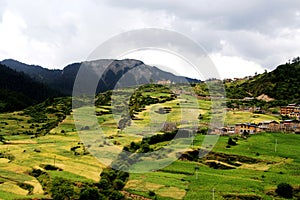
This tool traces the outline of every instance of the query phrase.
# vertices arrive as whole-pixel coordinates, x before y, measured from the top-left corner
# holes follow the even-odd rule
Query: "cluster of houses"
[[[222,135],[235,134],[245,134],[243,133],[252,134],[262,132],[293,132],[299,134],[300,134],[300,105],[294,104],[289,104],[289,105],[281,107],[280,109],[280,113],[282,116],[286,116],[292,119],[287,120],[277,121],[269,121],[261,122],[257,124],[253,123],[238,123],[233,126],[226,126],[221,128],[217,128],[212,131],[216,134]]]
[[[269,121],[261,122],[257,124],[253,123],[239,123],[234,125],[236,126],[227,126],[220,128],[216,128],[213,132],[216,134],[222,135],[235,134],[245,134],[245,133],[249,134],[253,134],[261,132],[294,132],[300,134],[300,121],[295,119],[293,120],[284,120],[279,122],[277,121]]]
[[[284,106],[280,108],[280,114],[283,116],[288,116],[290,118],[300,119],[300,105],[294,104],[289,104],[288,106]]]
[[[159,80],[158,79],[157,84],[164,85],[169,85],[173,83],[169,80]]]

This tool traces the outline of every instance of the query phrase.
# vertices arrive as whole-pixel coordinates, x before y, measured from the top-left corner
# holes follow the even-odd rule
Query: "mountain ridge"
[[[172,82],[200,82],[200,80],[190,78],[181,76],[177,76],[169,72],[164,71],[154,66],[145,65],[142,61],[131,59],[118,60],[112,59],[104,59],[89,61],[72,63],[64,67],[62,70],[58,69],[52,70],[36,65],[30,65],[11,59],[7,59],[0,62],[1,63],[17,71],[25,73],[35,80],[47,85],[51,88],[67,95],[71,95],[76,77],[80,67],[84,65],[92,69],[93,68],[96,72],[90,74],[94,79],[99,73],[103,75],[99,77],[99,81],[96,92],[101,92],[113,89],[121,78],[125,80],[123,76],[127,76],[127,80],[124,86],[128,86],[138,84],[144,84],[150,81],[169,80]],[[143,72],[144,69],[147,73]]]

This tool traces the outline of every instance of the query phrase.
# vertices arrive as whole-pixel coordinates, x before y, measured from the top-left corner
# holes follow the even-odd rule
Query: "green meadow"
[[[91,155],[88,150],[99,141],[91,137],[92,146],[82,143],[81,136],[76,129],[86,129],[86,125],[90,130],[85,131],[97,134],[100,130],[114,144],[120,149],[133,143],[142,141],[143,135],[147,137],[158,134],[163,134],[162,129],[164,122],[174,123],[180,128],[192,128],[196,125],[206,126],[210,123],[211,117],[210,109],[212,104],[210,100],[200,100],[191,95],[183,94],[174,99],[147,105],[142,109],[135,113],[131,125],[122,129],[118,128],[118,121],[122,116],[107,104],[99,105],[95,108],[82,107],[69,112],[63,120],[58,113],[65,113],[63,106],[59,103],[55,106],[56,112],[50,109],[55,107],[47,106],[53,113],[46,114],[47,119],[33,122],[34,116],[18,112],[0,114],[1,134],[6,140],[0,144],[0,199],[31,199],[52,198],[42,182],[31,174],[34,168],[47,172],[51,180],[58,177],[68,180],[78,185],[97,183],[100,179],[100,174],[106,167],[101,160]],[[300,178],[300,160],[299,156],[300,148],[299,143],[300,135],[279,133],[260,133],[246,138],[235,136],[236,145],[227,146],[229,136],[218,136],[216,143],[209,146],[203,143],[209,136],[200,133],[195,135],[192,144],[185,147],[184,155],[192,155],[192,152],[201,152],[211,149],[207,154],[186,159],[181,157],[169,165],[151,172],[139,173],[131,173],[123,190],[140,197],[141,196],[151,199],[267,199],[282,199],[275,192],[277,185],[282,182],[291,184],[295,189],[295,199],[299,198]],[[240,122],[257,122],[269,120],[280,120],[277,116],[247,112],[229,111],[225,117],[225,124],[234,124]],[[86,110],[94,109],[98,129],[93,130],[93,124],[88,117],[82,118],[79,126],[75,126],[76,114]],[[150,90],[142,95],[149,97],[163,99],[171,95],[165,91],[154,92]],[[123,102],[131,96],[123,90],[122,95],[115,99],[115,104],[119,110],[124,106]],[[46,134],[33,134],[41,128],[55,121],[59,122]],[[168,145],[170,141],[163,141],[149,146],[155,150]],[[56,170],[48,169],[47,166],[55,167]]]
[[[260,133],[262,134],[252,135],[247,140],[243,139],[238,140],[238,145],[226,149],[228,137],[220,137],[212,152],[223,153],[227,155],[232,155],[253,158],[260,162],[254,163],[241,163],[241,165],[233,169],[214,169],[200,162],[179,160],[162,169],[157,172],[142,174],[137,174],[130,176],[130,179],[126,186],[126,190],[147,196],[149,191],[153,191],[165,199],[212,199],[214,195],[214,199],[241,199],[245,198],[262,199],[282,199],[275,195],[275,190],[278,184],[284,182],[291,184],[299,189],[300,183],[299,172],[300,166],[299,153],[299,135],[292,134],[272,133]],[[195,138],[194,149],[201,148],[205,136],[200,135]],[[276,153],[274,149],[276,138],[278,142]],[[198,175],[196,174],[195,166],[199,166]],[[161,190],[166,191],[169,187],[169,192],[161,194]],[[216,162],[222,162],[216,157]]]

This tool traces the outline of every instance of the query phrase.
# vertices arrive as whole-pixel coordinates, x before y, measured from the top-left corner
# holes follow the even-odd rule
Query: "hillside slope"
[[[4,60],[1,63],[17,71],[26,73],[32,78],[47,85],[53,89],[61,92],[67,95],[71,95],[75,79],[76,79],[77,73],[81,66],[85,66],[88,70],[90,75],[89,79],[96,78],[100,80],[97,88],[97,92],[101,92],[113,89],[120,80],[123,83],[118,85],[129,86],[143,84],[152,81],[168,80],[179,83],[186,82],[199,82],[199,80],[189,78],[175,75],[171,73],[163,71],[156,67],[149,66],[138,60],[129,59],[119,60],[105,59],[75,63],[68,65],[62,70],[51,70],[34,65],[28,65],[12,59]],[[100,77],[96,77],[99,73],[103,75]]]
[[[287,63],[279,66],[274,70],[268,73],[266,72],[262,74],[253,77],[248,80],[242,80],[231,83],[225,84],[226,86],[227,97],[232,98],[242,98],[252,96],[257,97],[263,94],[268,95],[268,96],[277,100],[287,100],[291,102],[296,102],[300,100],[300,61],[291,63]]]
[[[53,90],[49,88],[43,84],[33,80],[28,76],[23,73],[17,72],[5,66],[0,64],[0,112],[11,111],[22,109],[35,103],[40,102],[50,97],[54,96],[58,96],[60,93]]]

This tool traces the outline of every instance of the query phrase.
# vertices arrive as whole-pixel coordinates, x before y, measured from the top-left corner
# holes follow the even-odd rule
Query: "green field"
[[[212,152],[203,157],[190,159],[179,159],[171,164],[155,171],[143,173],[131,173],[129,178],[123,190],[136,195],[155,199],[213,199],[247,199],[281,199],[275,192],[277,185],[282,182],[291,184],[295,189],[300,189],[300,172],[299,144],[300,135],[277,133],[260,133],[245,139],[237,135],[237,145],[228,148],[227,143],[229,136],[219,137],[215,145],[208,146],[202,144],[207,136],[199,134],[195,136],[192,146],[188,146],[185,153],[189,155],[192,151],[204,150],[212,147]],[[37,198],[50,198],[50,195],[38,179],[31,175],[32,169],[40,169],[48,174],[51,180],[58,177],[68,180],[75,184],[93,184],[99,182],[100,174],[105,166],[103,160],[96,158],[88,153],[95,151],[102,141],[98,141],[95,134],[99,134],[99,129],[93,129],[93,124],[88,118],[82,118],[79,126],[75,127],[73,115],[92,108],[86,107],[75,109],[46,134],[35,135],[34,132],[60,117],[54,113],[64,113],[62,104],[56,104],[57,111],[47,115],[47,120],[32,123],[33,117],[19,112],[0,114],[1,132],[5,139],[5,143],[0,143],[0,199]],[[191,128],[198,123],[202,126],[207,126],[211,118],[211,102],[207,100],[199,100],[187,94],[183,94],[172,100],[145,106],[142,110],[136,112],[131,124],[122,130],[118,129],[118,122],[121,116],[117,112],[112,114],[110,105],[100,105],[94,110],[98,114],[95,118],[105,136],[120,149],[130,145],[132,141],[139,143],[144,136],[163,134],[161,126],[164,122],[173,122],[180,128]],[[231,111],[226,114],[225,124],[233,124],[241,122],[257,122],[269,120],[280,120],[277,116],[244,112]],[[76,128],[83,128],[89,126],[87,132],[92,134],[88,142],[82,143],[82,135],[78,135]],[[148,91],[143,94],[154,98],[165,98],[168,94],[162,91],[158,93]],[[170,143],[167,141],[151,145],[151,148],[158,149]],[[123,96],[117,99],[119,106],[129,96],[123,91]],[[59,170],[50,170],[45,168],[49,166],[56,166]],[[196,164],[200,168],[196,174],[195,168]],[[295,199],[299,198],[299,192],[296,191]],[[168,109],[168,113],[161,113],[163,109]],[[202,118],[198,119],[200,113]],[[48,109],[53,107],[48,105]],[[276,151],[275,144],[277,140]],[[222,169],[227,167],[231,169]]]
[[[269,133],[263,133],[261,134],[253,135],[246,140],[242,139],[238,142],[238,145],[230,148],[226,148],[228,137],[221,137],[212,152],[218,152],[230,155],[244,156],[260,160],[260,163],[244,163],[240,166],[230,170],[214,169],[209,167],[201,162],[189,161],[177,161],[166,167],[158,172],[144,174],[132,175],[130,180],[127,185],[126,189],[145,195],[151,190],[162,196],[178,199],[182,197],[173,193],[174,187],[177,188],[177,192],[185,193],[183,199],[212,199],[212,191],[214,190],[215,199],[225,199],[226,195],[239,196],[237,195],[251,196],[255,195],[255,198],[270,199],[276,198],[271,195],[267,195],[267,193],[274,194],[277,185],[282,182],[287,182],[298,188],[300,184],[299,172],[300,162],[298,153],[300,149],[298,143],[300,136],[293,134]],[[200,147],[205,136],[197,136],[194,148]],[[198,179],[196,179],[195,165],[199,165]],[[159,193],[162,189],[167,190],[166,187],[171,189],[165,194]],[[274,147],[276,138],[278,141],[277,152],[274,151]],[[164,178],[157,178],[158,176]],[[150,186],[146,187],[148,183]]]
[[[281,117],[277,116],[264,114],[258,114],[250,112],[242,111],[230,111],[226,113],[225,124],[232,125],[236,124],[237,123],[255,123],[257,124],[261,122],[268,121],[274,121],[272,120],[279,121]]]

